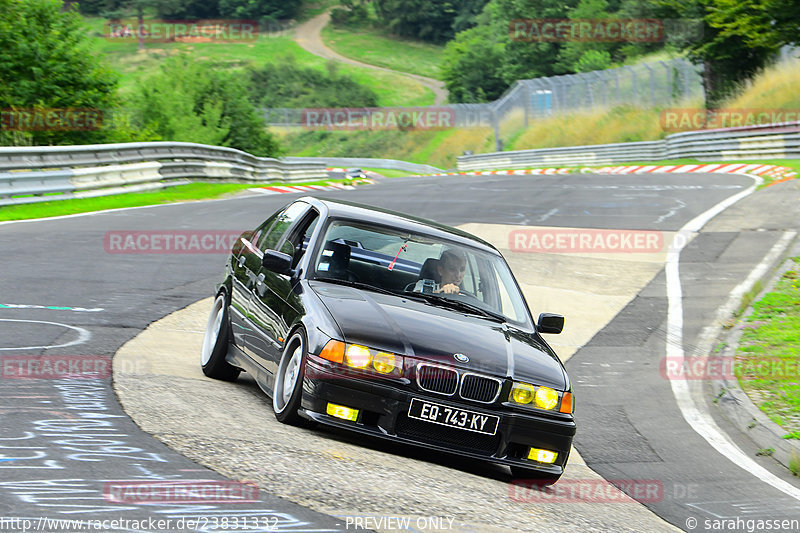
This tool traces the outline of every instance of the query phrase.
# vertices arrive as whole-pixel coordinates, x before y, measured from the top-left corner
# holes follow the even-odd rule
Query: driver
[[[464,278],[466,266],[466,258],[462,252],[451,249],[447,249],[442,252],[440,259],[436,267],[440,278],[440,288],[437,292],[448,294],[455,294],[460,292],[460,285]]]

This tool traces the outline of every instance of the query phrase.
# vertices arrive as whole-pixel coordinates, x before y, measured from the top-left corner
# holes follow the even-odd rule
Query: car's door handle
[[[265,279],[265,277],[264,273],[260,273],[257,278],[257,282],[256,283],[258,286],[262,285]]]
[[[239,257],[238,262],[238,266],[241,267],[244,265],[246,259],[244,255],[243,255]]]

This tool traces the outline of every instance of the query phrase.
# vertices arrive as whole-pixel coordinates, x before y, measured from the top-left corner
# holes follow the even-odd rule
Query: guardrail
[[[258,157],[236,149],[191,143],[167,142],[71,146],[39,147],[0,147],[0,206],[40,202],[157,188],[172,184],[180,184],[192,179],[231,179],[258,182],[276,181],[283,182],[312,181],[327,178],[325,160],[290,161]]]
[[[386,169],[405,171],[422,174],[440,173],[445,171],[444,170],[428,165],[412,163],[393,159],[367,158],[318,157],[286,157],[283,161],[298,163],[316,163],[323,162],[330,167],[362,167]]]
[[[557,165],[599,165],[638,161],[651,161],[689,158],[704,161],[722,161],[746,159],[767,159],[800,158],[800,122],[685,132],[673,134],[660,141],[623,143],[501,152],[462,156],[458,157],[458,171],[522,168]]]

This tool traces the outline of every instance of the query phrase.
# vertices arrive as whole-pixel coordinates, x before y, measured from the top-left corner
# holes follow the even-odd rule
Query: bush
[[[331,22],[336,27],[363,27],[371,24],[370,15],[366,6],[362,4],[354,4],[351,8],[347,9],[343,8],[336,8],[331,11]]]
[[[335,63],[330,63],[327,72],[301,67],[289,60],[279,64],[266,65],[250,72],[251,81],[250,98],[257,106],[270,108],[283,107],[301,108],[306,107],[377,107],[377,95],[370,89],[359,84],[351,78],[338,72]]]
[[[160,136],[164,140],[189,142],[232,147],[261,156],[278,156],[283,154],[279,144],[267,130],[263,119],[249,99],[249,78],[245,73],[223,71],[213,64],[193,61],[186,56],[179,56],[166,61],[162,66],[162,70],[139,83],[131,99],[133,123]]]

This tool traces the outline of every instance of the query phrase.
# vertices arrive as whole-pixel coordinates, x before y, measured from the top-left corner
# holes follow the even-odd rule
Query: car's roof
[[[327,217],[352,219],[379,225],[387,225],[395,228],[412,232],[425,234],[453,241],[457,243],[478,248],[499,255],[497,249],[489,243],[469,233],[434,221],[381,208],[352,202],[315,197],[304,197],[300,199],[314,205],[321,210],[327,211]]]

